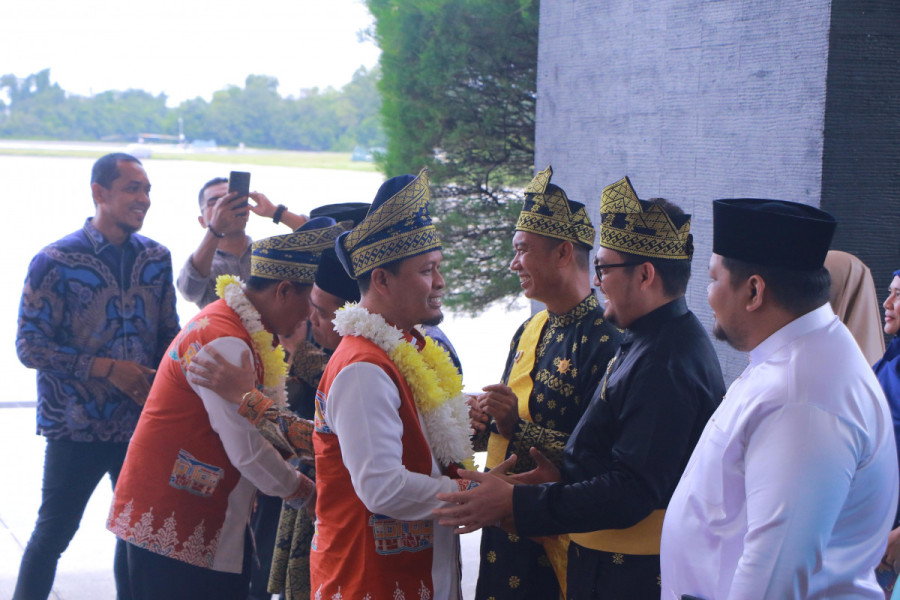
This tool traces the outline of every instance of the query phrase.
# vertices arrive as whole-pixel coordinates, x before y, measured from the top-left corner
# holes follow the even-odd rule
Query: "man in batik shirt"
[[[37,523],[24,552],[14,598],[48,598],[53,583],[57,562],[77,530],[89,497],[107,472],[115,485],[134,428],[151,385],[149,379],[178,329],[171,259],[167,247],[138,234],[150,205],[150,182],[138,158],[117,152],[97,159],[92,169],[91,186],[96,215],[85,222],[83,228],[47,246],[36,255],[29,266],[20,308],[16,346],[19,358],[26,367],[37,369],[37,433],[47,438],[42,497]],[[116,553],[116,581],[120,597],[126,594],[125,545],[119,542]]]

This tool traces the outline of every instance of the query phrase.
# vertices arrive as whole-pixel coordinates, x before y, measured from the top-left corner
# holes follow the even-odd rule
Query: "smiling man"
[[[91,188],[96,215],[86,221],[82,229],[42,249],[29,266],[20,308],[16,348],[23,365],[38,370],[37,432],[47,438],[42,499],[36,526],[23,556],[14,597],[18,599],[47,599],[53,582],[58,560],[77,530],[86,505],[97,484],[107,472],[115,486],[128,444],[150,387],[149,379],[178,330],[171,260],[168,249],[138,234],[150,205],[150,181],[139,160],[130,155],[118,153],[100,157],[92,167]],[[128,598],[123,543],[116,550],[116,581],[119,598]]]
[[[441,245],[427,210],[430,193],[425,170],[416,177],[408,175],[391,178],[382,185],[365,220],[337,240],[336,253],[350,276],[358,280],[362,301],[338,312],[334,325],[342,338],[327,366],[317,392],[314,439],[317,486],[317,529],[310,556],[311,590],[316,598],[427,598],[453,600],[460,598],[458,542],[450,529],[435,524],[430,511],[442,504],[434,498],[437,492],[459,490],[459,484],[448,476],[452,465],[471,456],[467,416],[458,373],[446,353],[414,326],[440,323],[444,278],[440,274]]]
[[[525,202],[516,226],[510,269],[518,275],[525,297],[545,304],[546,308],[525,321],[514,334],[501,383],[485,387],[472,412],[491,416],[489,429],[477,417],[472,424],[480,432],[476,439],[476,450],[488,450],[487,469],[493,468],[515,453],[519,458],[513,472],[527,471],[535,465],[528,453],[532,446],[559,465],[562,451],[618,347],[622,333],[603,317],[603,310],[590,284],[590,254],[596,232],[583,205],[568,199],[564,190],[551,182],[552,167],[538,173],[525,191]],[[565,588],[566,542],[554,536],[540,541],[508,534],[498,527],[487,528],[482,532],[480,563],[476,599],[556,599]]]
[[[543,459],[535,471],[507,478],[490,475],[469,475],[482,484],[471,491],[439,496],[460,505],[438,510],[443,525],[463,525],[465,531],[502,520],[520,536],[541,536],[569,533],[566,597],[570,600],[590,600],[600,598],[659,599],[660,535],[666,506],[698,437],[725,390],[720,367],[708,336],[695,316],[688,309],[684,298],[693,250],[689,216],[665,200],[640,201],[626,178],[602,190],[599,248],[595,258],[596,283],[608,300],[605,315],[625,330],[625,336],[581,418],[567,442],[559,470]]]

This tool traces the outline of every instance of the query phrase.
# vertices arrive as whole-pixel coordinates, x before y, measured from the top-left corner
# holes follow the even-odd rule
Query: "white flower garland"
[[[254,348],[262,363],[264,372],[262,393],[280,406],[285,406],[287,402],[285,383],[287,369],[284,359],[284,349],[279,345],[273,347],[273,336],[262,325],[260,314],[247,298],[241,280],[234,276],[218,276],[217,281],[217,292],[225,301],[228,306],[239,316],[244,327],[250,335]]]
[[[422,425],[433,454],[441,465],[446,466],[455,463],[465,463],[472,469],[473,448],[471,444],[468,411],[458,373],[447,352],[442,350],[439,357],[433,352],[418,352],[414,345],[406,340],[401,330],[388,324],[381,315],[371,313],[354,303],[349,303],[337,311],[334,321],[335,331],[342,336],[353,335],[367,338],[381,348],[398,368],[413,392],[416,406],[422,418]],[[456,381],[450,381],[446,374],[451,372],[455,374]],[[413,348],[414,353],[410,353],[404,346]],[[434,344],[433,340],[425,338],[430,344]],[[407,360],[414,355],[415,361]]]

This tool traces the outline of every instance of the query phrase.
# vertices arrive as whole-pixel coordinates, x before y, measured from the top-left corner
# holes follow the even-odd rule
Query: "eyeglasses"
[[[626,267],[636,266],[644,263],[641,262],[623,262],[625,263],[605,264],[596,264],[594,265],[596,277],[597,277],[598,281],[602,281],[603,277],[602,271],[606,269]]]

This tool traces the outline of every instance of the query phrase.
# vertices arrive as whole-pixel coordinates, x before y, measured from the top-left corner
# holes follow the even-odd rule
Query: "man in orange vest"
[[[164,357],[133,437],[115,491],[107,527],[127,543],[129,576],[134,600],[168,598],[245,599],[248,592],[252,543],[247,526],[257,490],[301,504],[313,491],[313,483],[289,464],[235,408],[216,393],[187,381],[185,374],[194,357],[214,350],[232,364],[240,364],[243,353],[251,352],[258,386],[247,395],[262,393],[278,402],[285,403],[285,355],[274,336],[290,334],[310,312],[309,298],[319,252],[331,246],[343,227],[328,218],[310,220],[296,232],[262,240],[253,244],[250,279],[244,284],[235,276],[221,276],[216,289],[221,299],[207,306],[185,326]]]
[[[469,483],[453,478],[456,463],[472,458],[468,421],[460,376],[447,353],[415,327],[440,322],[444,280],[440,273],[441,245],[427,210],[430,193],[425,170],[417,176],[407,175],[390,179],[382,185],[365,220],[337,240],[336,251],[347,272],[358,281],[363,299],[338,311],[334,321],[341,341],[327,366],[317,391],[314,442],[316,458],[317,520],[310,558],[311,591],[316,598],[427,598],[451,600],[460,599],[458,542],[450,529],[436,525],[430,511],[443,504],[435,499],[436,493],[457,490]]]

